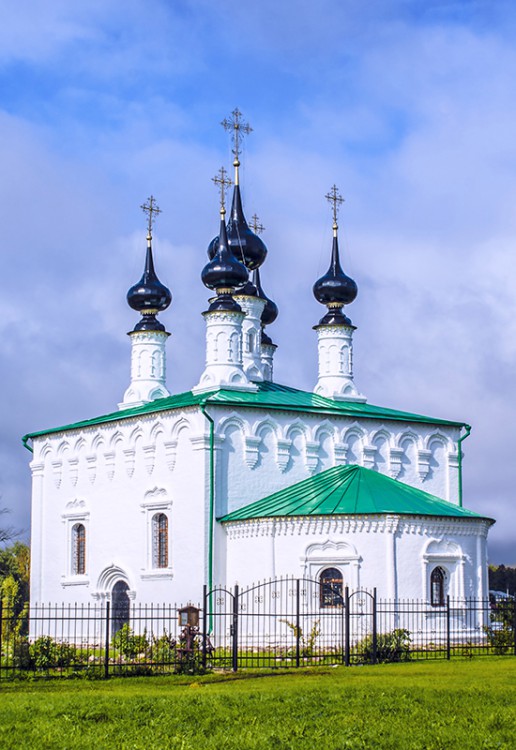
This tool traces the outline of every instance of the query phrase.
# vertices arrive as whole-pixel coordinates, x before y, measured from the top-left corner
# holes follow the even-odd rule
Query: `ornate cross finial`
[[[324,196],[332,204],[333,216],[333,229],[337,230],[338,226],[337,221],[338,213],[340,206],[344,201],[344,200],[339,193],[337,188],[334,183],[329,193]]]
[[[227,172],[223,166],[219,170],[218,175],[212,178],[212,180],[218,188],[220,193],[221,215],[226,213],[225,207],[226,189],[230,187],[233,183],[231,179],[227,176]]]
[[[249,134],[252,130],[251,126],[247,123],[241,122],[242,114],[237,107],[233,111],[230,118],[226,118],[220,123],[226,131],[233,131],[231,136],[234,147],[232,151],[235,157],[235,162],[239,162],[239,156],[241,152],[241,143],[243,136]]]
[[[161,210],[156,203],[155,199],[152,195],[147,199],[147,203],[142,204],[141,208],[148,216],[148,231],[147,238],[149,241],[152,237],[152,230],[153,224],[155,220],[153,214],[157,216],[161,211]]]
[[[257,234],[261,234],[265,229],[265,227],[260,223],[259,218],[255,213],[252,218],[250,223],[250,227],[256,235]]]

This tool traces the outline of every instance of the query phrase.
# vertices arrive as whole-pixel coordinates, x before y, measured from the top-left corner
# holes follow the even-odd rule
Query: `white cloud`
[[[204,330],[201,315],[208,295],[199,281],[207,244],[217,230],[217,201],[210,179],[230,151],[218,121],[238,103],[255,126],[244,159],[243,189],[247,214],[259,213],[270,253],[262,274],[264,287],[280,306],[280,317],[270,332],[278,345],[276,378],[309,389],[316,379],[316,337],[311,328],[324,312],[311,296],[312,283],[327,268],[331,238],[329,211],[322,196],[335,181],[347,199],[341,214],[341,245],[345,268],[359,282],[359,296],[349,312],[357,326],[355,366],[358,386],[376,403],[468,421],[475,428],[464,446],[466,503],[500,521],[491,533],[493,549],[506,550],[512,538],[513,430],[516,414],[513,384],[516,365],[516,280],[514,254],[515,150],[512,133],[516,106],[516,57],[501,33],[417,18],[414,22],[394,3],[386,19],[377,3],[370,23],[360,2],[322,8],[303,2],[294,17],[290,4],[251,6],[225,1],[216,12],[201,3],[187,5],[182,16],[156,2],[156,14],[146,22],[143,3],[126,3],[119,38],[114,34],[121,3],[91,3],[87,11],[68,3],[34,4],[33,25],[19,44],[7,41],[7,27],[20,35],[25,21],[12,4],[0,35],[4,63],[17,59],[45,70],[76,52],[64,81],[52,87],[43,114],[26,104],[0,115],[0,156],[6,178],[0,186],[0,217],[10,280],[0,298],[0,358],[4,379],[0,493],[17,511],[16,523],[27,526],[29,479],[19,434],[113,410],[127,385],[130,351],[124,334],[135,322],[125,302],[126,289],[141,275],[144,247],[143,217],[138,206],[152,191],[163,209],[154,240],[158,273],[175,295],[163,318],[173,336],[169,343],[169,385],[176,392],[194,385],[202,367]],[[129,91],[122,79],[142,76],[147,55],[152,87]],[[260,83],[257,93],[249,89],[248,74]],[[277,79],[260,77],[277,64]],[[49,33],[36,40],[37,23]]]

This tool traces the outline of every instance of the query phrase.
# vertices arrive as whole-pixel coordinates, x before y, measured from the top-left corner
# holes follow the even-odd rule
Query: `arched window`
[[[254,351],[255,341],[255,335],[253,331],[251,331],[247,333],[246,347],[248,353],[250,353]]]
[[[130,601],[128,593],[129,587],[125,581],[119,580],[115,584],[112,590],[111,597],[112,608],[111,613],[111,624],[112,634],[118,632],[125,624],[129,624],[130,618]]]
[[[320,587],[320,607],[343,607],[343,577],[339,570],[335,568],[326,568],[321,574],[319,579]]]
[[[82,524],[74,524],[72,531],[72,569],[74,575],[84,575],[86,571],[86,537],[85,526]]]
[[[446,577],[443,568],[439,567],[434,568],[431,574],[430,581],[430,597],[432,606],[443,606],[445,603],[445,579]]]
[[[168,517],[163,513],[159,513],[153,516],[152,523],[152,531],[153,541],[152,545],[153,557],[153,568],[168,568]]]

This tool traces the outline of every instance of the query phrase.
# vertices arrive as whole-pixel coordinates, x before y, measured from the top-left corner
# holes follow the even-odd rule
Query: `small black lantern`
[[[178,610],[178,618],[180,627],[193,627],[197,628],[199,624],[199,615],[200,609],[192,605],[188,605],[179,609]]]

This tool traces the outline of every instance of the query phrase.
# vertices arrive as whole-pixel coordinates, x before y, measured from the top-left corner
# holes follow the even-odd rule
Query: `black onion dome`
[[[201,274],[202,281],[207,288],[214,290],[224,289],[225,290],[233,290],[246,284],[248,280],[248,272],[244,265],[236,259],[229,248],[228,241],[224,219],[221,217],[221,224],[217,249],[213,257],[210,261],[204,268]]]
[[[155,319],[155,314],[168,308],[172,300],[172,296],[170,290],[160,282],[155,272],[151,245],[149,240],[147,250],[144,272],[139,282],[131,287],[127,294],[127,301],[130,307],[143,315],[142,320],[136,325],[134,330],[165,330],[163,325]]]
[[[243,263],[249,271],[257,268],[263,263],[267,254],[267,247],[261,238],[250,229],[245,218],[242,205],[240,188],[237,183],[234,187],[232,204],[227,227],[227,234],[229,246],[237,259]],[[220,238],[216,237],[210,243],[208,247],[208,256],[212,259],[216,252]]]
[[[213,259],[218,249],[219,243],[219,235],[218,235],[212,239],[208,246],[207,252],[209,260]]]
[[[278,307],[271,299],[267,297],[261,285],[260,274],[258,267],[253,274],[253,283],[257,291],[257,296],[266,301],[266,304],[262,313],[261,320],[262,325],[266,326],[272,324],[276,319],[278,315]]]
[[[333,307],[341,307],[354,301],[357,295],[358,289],[355,281],[346,275],[341,268],[339,257],[338,239],[335,235],[333,239],[332,256],[330,266],[326,274],[316,281],[313,287],[313,293],[318,302]]]
[[[239,295],[255,297],[259,296],[256,288],[253,282],[249,279],[245,285],[237,290],[236,290],[235,294]]]

